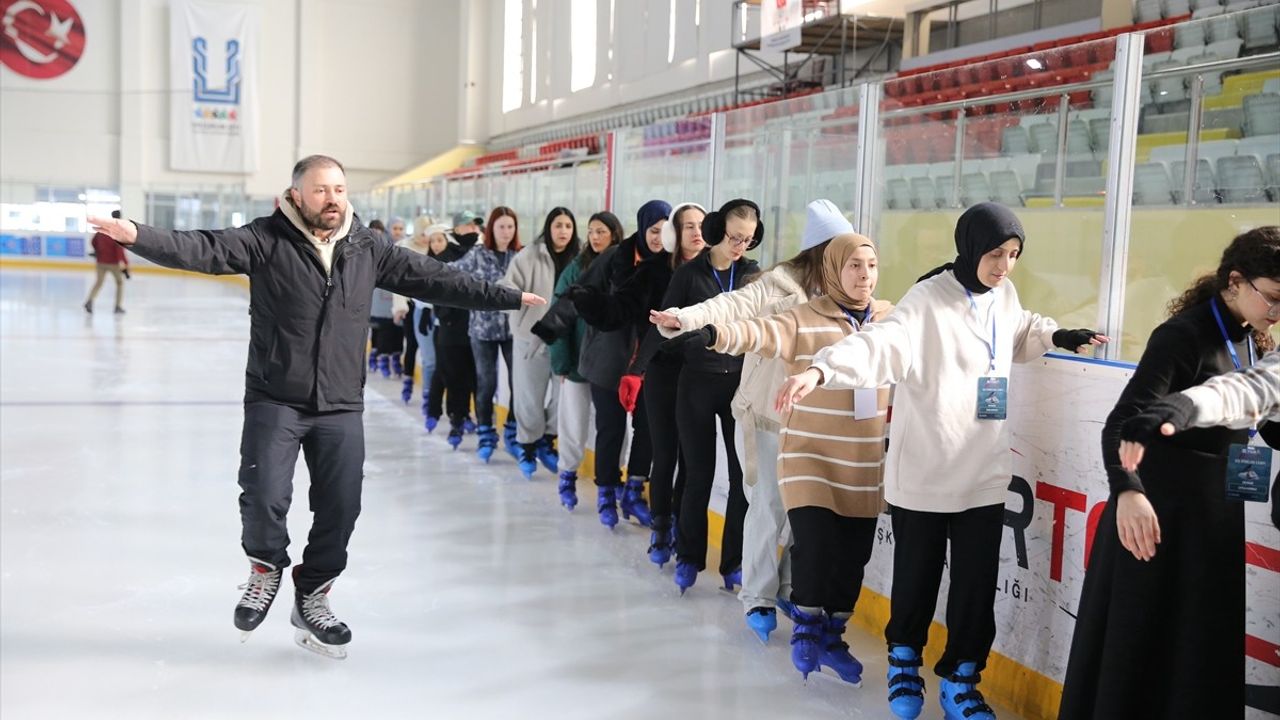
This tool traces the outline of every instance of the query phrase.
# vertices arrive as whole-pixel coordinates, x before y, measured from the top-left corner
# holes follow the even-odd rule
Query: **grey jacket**
[[[335,241],[331,272],[327,273],[316,247],[279,208],[271,216],[259,218],[242,227],[222,230],[170,231],[138,224],[138,241],[129,249],[159,265],[216,275],[241,274],[249,276],[251,328],[246,377],[245,402],[270,401],[314,412],[363,409],[367,332],[372,294],[376,286],[416,299],[463,308],[505,310],[521,306],[520,292],[476,279],[432,259],[393,245],[354,220],[348,233]]]

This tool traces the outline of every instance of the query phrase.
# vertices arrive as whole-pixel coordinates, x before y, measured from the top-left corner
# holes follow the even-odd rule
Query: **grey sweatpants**
[[[512,370],[513,376],[513,394],[512,407],[517,425],[517,441],[523,444],[534,443],[545,435],[557,433],[557,424],[560,383],[553,380],[549,350],[546,344],[539,340],[528,340],[514,337]]]
[[[296,588],[306,594],[338,575],[347,567],[347,546],[361,508],[364,450],[362,413],[358,411],[311,413],[271,402],[252,402],[245,405],[239,476],[243,550],[249,555],[283,568],[291,564],[287,549],[290,542],[286,520],[292,502],[294,469],[300,447],[310,474],[309,507],[313,515],[313,522],[296,579]]]
[[[775,607],[777,597],[790,599],[791,581],[790,533],[778,483],[777,458],[779,451],[779,434],[764,430],[744,428],[745,456],[755,461],[746,463],[746,492],[749,503],[743,526],[743,582],[739,597],[746,611],[756,607]],[[786,540],[780,558],[778,547]],[[756,476],[752,484],[750,476],[753,470]]]

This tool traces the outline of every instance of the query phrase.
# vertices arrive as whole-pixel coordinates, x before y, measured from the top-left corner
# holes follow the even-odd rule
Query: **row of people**
[[[1008,277],[1026,247],[1021,224],[1009,209],[989,203],[970,208],[956,224],[957,259],[923,276],[897,307],[873,297],[878,270],[875,243],[853,231],[828,201],[811,203],[800,255],[765,273],[743,256],[764,238],[758,207],[738,199],[709,214],[696,204],[646,203],[637,215],[637,231],[591,273],[580,268],[554,281],[555,305],[520,310],[517,357],[512,396],[517,425],[551,428],[555,373],[580,386],[609,355],[583,351],[582,334],[615,335],[628,360],[589,392],[597,417],[619,417],[618,407],[648,424],[651,457],[648,493],[653,512],[635,514],[652,529],[649,556],[660,567],[676,555],[675,581],[684,593],[706,565],[706,509],[715,472],[716,425],[725,439],[730,490],[719,569],[728,589],[741,584],[747,624],[765,641],[776,626],[777,605],[793,619],[792,658],[802,674],[826,667],[848,682],[859,682],[862,669],[841,638],[859,594],[863,569],[871,555],[876,519],[887,500],[896,538],[890,625],[890,707],[902,718],[920,713],[925,682],[918,672],[950,540],[949,640],[937,666],[944,708],[967,718],[991,712],[975,690],[995,636],[994,597],[1009,468],[1007,410],[1010,363],[1031,360],[1056,347],[1083,353],[1108,339],[1090,330],[1068,330],[1022,308]],[[1261,297],[1276,297],[1252,286],[1280,278],[1266,263],[1276,244],[1274,228],[1237,237],[1218,272],[1170,308],[1176,318],[1231,291],[1222,308],[1234,327],[1255,328],[1249,348],[1269,347],[1272,300],[1251,310],[1239,301],[1242,282]],[[1088,651],[1097,623],[1082,620],[1073,656],[1072,677],[1089,676],[1102,687],[1080,716],[1121,705],[1098,653]],[[619,452],[597,438],[598,511],[607,526],[617,523],[613,494],[644,484],[633,450],[626,487],[618,482]],[[1146,499],[1131,480],[1113,488],[1114,535],[1137,560],[1152,560],[1130,506]],[[517,267],[543,243],[551,260],[576,240],[571,212],[557,207],[533,248],[511,261]],[[581,440],[561,465],[560,500],[572,509]],[[1206,670],[1193,645],[1161,656],[1177,673]],[[747,426],[749,506],[732,440],[736,421]],[[587,426],[591,409],[582,401],[560,405],[558,427]],[[553,282],[526,271],[506,273],[502,281],[526,291],[544,291]],[[1133,383],[1109,423],[1105,448],[1112,475],[1118,429]],[[1096,591],[1090,580],[1082,604],[1112,608],[1111,590]],[[521,433],[522,448],[556,440],[535,430]],[[560,345],[562,361],[529,371],[544,349],[551,356]],[[890,386],[895,388],[896,422],[885,435]],[[1135,632],[1111,629],[1112,643],[1134,644]],[[1074,681],[1063,712],[1073,711],[1083,681]],[[1243,604],[1219,617],[1242,620]],[[777,545],[788,534],[793,541],[779,559]],[[1209,630],[1221,641],[1232,634],[1217,625]],[[1156,358],[1177,357],[1173,348],[1159,347]],[[620,235],[609,217],[610,245]],[[684,470],[683,482],[672,482],[676,466]],[[798,374],[782,383],[782,368]],[[1217,564],[1234,573],[1243,565]],[[1111,552],[1105,540],[1094,551]]]

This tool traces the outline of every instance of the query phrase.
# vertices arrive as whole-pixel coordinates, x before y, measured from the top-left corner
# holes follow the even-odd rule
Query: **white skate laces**
[[[281,579],[281,572],[270,564],[251,558],[253,569],[247,582],[237,587],[245,591],[239,604],[257,611],[265,611],[279,590]]]
[[[330,580],[312,593],[300,596],[300,611],[307,623],[321,629],[327,629],[341,624],[330,609],[327,593],[334,581]]]

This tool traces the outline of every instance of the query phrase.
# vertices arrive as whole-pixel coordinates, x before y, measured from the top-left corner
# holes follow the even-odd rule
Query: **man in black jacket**
[[[251,563],[250,577],[234,615],[243,640],[262,622],[280,586],[282,570],[290,564],[286,518],[291,503],[293,470],[301,447],[311,476],[310,505],[314,519],[301,565],[294,567],[295,604],[291,619],[303,647],[342,658],[351,633],[330,611],[326,593],[347,564],[347,545],[360,509],[364,453],[362,416],[368,317],[375,286],[427,302],[471,309],[506,310],[546,302],[538,296],[483,282],[392,243],[361,225],[347,201],[344,169],[335,159],[315,154],[299,161],[276,212],[236,229],[175,232],[110,218],[88,217],[93,228],[159,265],[217,275],[242,273],[250,278],[251,333],[246,371],[245,413],[239,474],[242,545]]]

